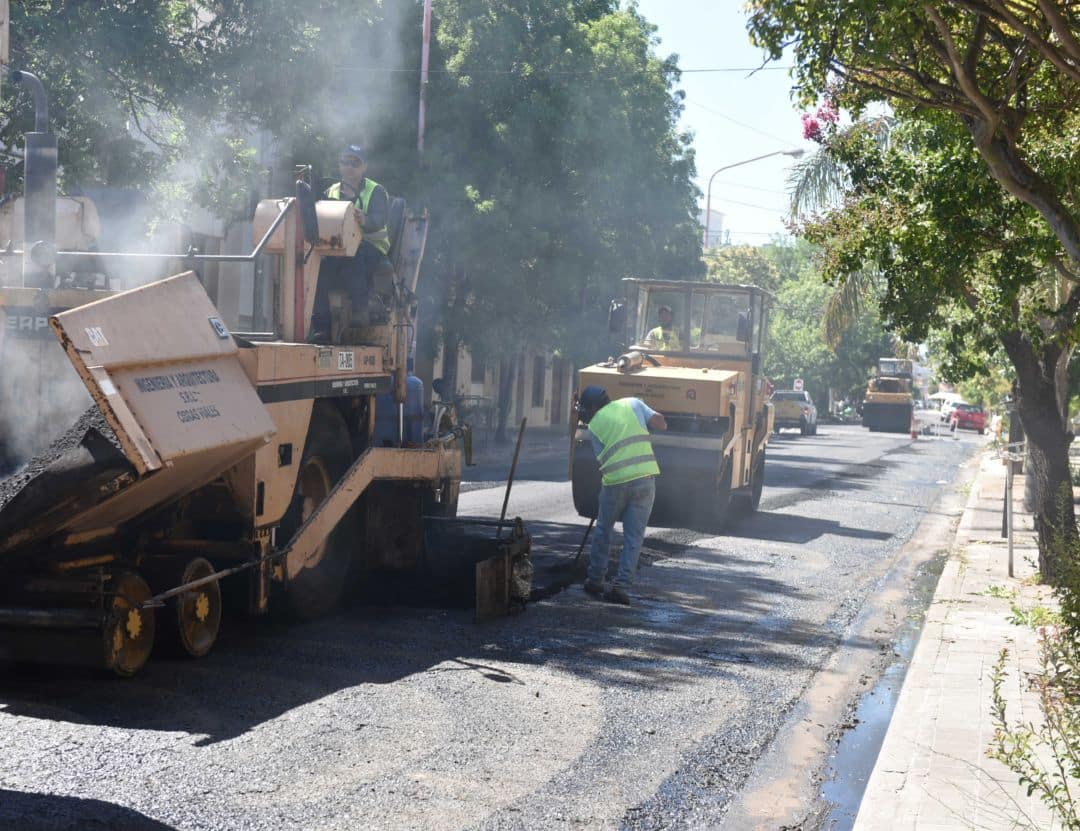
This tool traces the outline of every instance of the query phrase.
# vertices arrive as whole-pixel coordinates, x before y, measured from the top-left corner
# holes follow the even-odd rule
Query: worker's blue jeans
[[[326,257],[321,260],[311,323],[311,331],[329,334],[331,327],[331,315],[329,297],[331,291],[346,292],[349,296],[354,320],[366,320],[374,272],[384,262],[389,267],[389,259],[366,240],[361,242],[355,255],[351,258],[337,257]]]
[[[606,576],[610,551],[610,543],[615,522],[621,521],[623,528],[623,545],[616,576],[611,586],[627,591],[633,582],[643,541],[655,498],[655,477],[647,477],[619,484],[602,487],[599,496],[599,509],[590,554],[587,577],[590,581],[602,585]]]

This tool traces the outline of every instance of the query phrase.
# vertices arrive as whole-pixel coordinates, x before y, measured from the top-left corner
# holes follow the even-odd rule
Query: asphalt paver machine
[[[8,246],[6,263],[21,260],[26,267],[17,285],[0,288],[0,313],[7,321],[29,308],[47,320],[49,340],[33,325],[43,355],[51,347],[37,385],[48,388],[53,359],[72,367],[92,403],[81,419],[0,484],[0,659],[91,664],[130,676],[142,667],[155,645],[192,657],[207,655],[216,639],[222,615],[224,582],[251,614],[279,609],[296,618],[319,616],[335,608],[354,581],[371,572],[426,573],[476,575],[477,605],[496,613],[529,593],[520,576],[527,573],[529,538],[519,520],[502,526],[454,524],[462,464],[463,430],[445,419],[417,441],[405,442],[406,359],[417,315],[415,293],[427,230],[427,212],[408,214],[399,201],[392,210],[393,272],[380,274],[362,327],[335,324],[335,344],[307,343],[321,260],[352,256],[362,239],[361,223],[351,202],[316,201],[301,181],[294,196],[261,201],[254,217],[255,250],[249,256],[186,255],[193,265],[216,259],[251,260],[261,254],[277,255],[273,332],[243,335],[229,331],[193,269],[124,292],[57,287],[57,263],[118,259],[137,255],[56,251],[48,222],[55,200],[55,165],[50,176],[29,171],[23,248]],[[398,437],[376,437],[376,410],[393,406],[399,421]]]

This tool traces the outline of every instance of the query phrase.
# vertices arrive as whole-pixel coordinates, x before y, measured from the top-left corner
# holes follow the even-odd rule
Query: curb
[[[853,828],[857,831],[876,829],[1013,829],[1019,827],[1051,828],[1052,822],[1038,797],[1028,797],[1016,774],[984,753],[994,732],[990,711],[993,666],[1002,647],[1010,649],[1009,676],[1004,692],[1012,708],[1011,721],[1020,713],[1029,721],[1038,709],[1022,688],[1023,674],[1033,668],[1037,654],[1036,632],[1007,622],[1011,593],[1037,595],[1038,587],[1025,588],[1024,577],[1008,578],[1004,541],[1000,537],[1000,507],[1004,484],[992,468],[998,461],[987,451],[982,456],[945,564],[930,605],[883,743],[868,781]],[[1029,515],[1017,511],[1017,549],[1032,551]],[[1026,563],[1017,574],[1031,573]]]

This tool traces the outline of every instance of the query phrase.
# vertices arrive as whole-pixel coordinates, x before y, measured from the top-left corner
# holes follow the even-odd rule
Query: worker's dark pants
[[[331,328],[329,293],[334,290],[347,293],[350,299],[354,318],[364,316],[368,307],[375,269],[387,258],[370,243],[364,240],[360,245],[355,255],[351,258],[339,257],[324,257],[321,261],[311,326],[311,332],[329,333]]]

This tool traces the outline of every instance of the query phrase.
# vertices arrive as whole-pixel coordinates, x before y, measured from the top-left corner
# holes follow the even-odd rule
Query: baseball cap
[[[342,156],[352,156],[364,160],[366,156],[361,146],[357,144],[349,144],[343,148],[340,154]]]
[[[579,405],[584,409],[593,409],[598,408],[604,404],[608,399],[606,391],[601,387],[594,385],[589,385],[583,389],[579,398]]]

